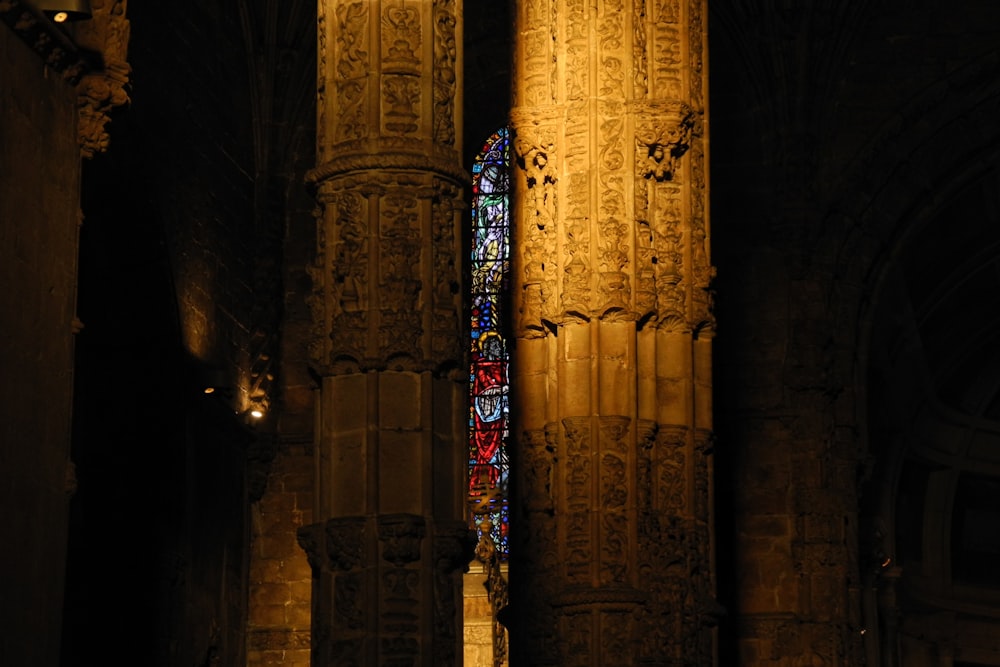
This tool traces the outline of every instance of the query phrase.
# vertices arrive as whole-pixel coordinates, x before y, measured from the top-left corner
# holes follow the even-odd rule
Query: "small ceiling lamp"
[[[35,6],[55,23],[60,23],[85,20],[92,18],[92,13],[89,0],[35,0]]]

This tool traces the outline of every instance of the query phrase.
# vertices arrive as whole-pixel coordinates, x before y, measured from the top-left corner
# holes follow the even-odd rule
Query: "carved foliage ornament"
[[[103,69],[86,73],[77,86],[80,119],[79,134],[82,156],[88,157],[107,150],[111,139],[105,128],[110,119],[109,114],[113,108],[127,104],[129,99],[126,89],[128,85],[131,68],[126,59],[131,26],[126,18],[126,0],[91,0],[92,20],[78,23],[74,34],[77,42],[81,47],[102,53]]]
[[[456,140],[455,125],[455,98],[458,84],[456,69],[457,53],[455,0],[434,0],[434,21],[435,25],[434,46],[434,82],[433,99],[434,103],[433,126],[434,139],[437,143],[453,146]]]
[[[658,181],[673,180],[679,169],[680,159],[689,149],[697,118],[694,112],[685,105],[679,104],[667,109],[648,108],[637,112],[636,131],[636,169],[638,177]]]
[[[92,19],[74,24],[71,40],[34,7],[18,0],[0,0],[0,20],[6,24],[41,57],[46,66],[60,73],[65,81],[76,86],[78,113],[78,139],[83,157],[88,158],[107,149],[110,141],[106,127],[112,108],[128,104],[129,98],[126,89],[131,68],[125,59],[129,40],[129,23],[126,18],[126,0],[91,0]]]
[[[337,127],[334,139],[340,141],[363,138],[368,135],[366,100],[370,62],[368,42],[368,4],[363,2],[340,4],[336,10],[336,27],[337,43],[335,60],[336,82],[336,108],[338,112]]]
[[[517,327],[528,335],[545,333],[544,321],[554,319],[551,312],[553,296],[555,292],[555,223],[557,212],[556,185],[558,172],[555,145],[555,126],[541,125],[526,119],[520,123],[516,111],[511,113],[515,128],[514,146],[517,165],[523,176],[526,187],[521,195],[524,199],[521,204],[526,212],[519,245],[521,253],[522,289]],[[573,284],[571,278],[567,278],[571,290]],[[573,300],[568,294],[563,300]],[[582,262],[585,255],[579,254]],[[567,272],[572,267],[567,263]]]

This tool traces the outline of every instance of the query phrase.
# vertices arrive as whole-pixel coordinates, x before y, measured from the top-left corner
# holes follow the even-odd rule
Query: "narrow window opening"
[[[508,287],[510,156],[508,128],[501,128],[485,142],[472,167],[471,346],[469,429],[469,496],[473,522],[481,535],[489,535],[501,561],[508,557],[509,398],[508,367],[509,360],[506,334],[505,296]]]
[[[509,131],[504,126],[487,139],[472,166],[471,318],[468,437],[468,495],[471,523],[479,533],[476,555],[482,570],[471,569],[465,576],[465,615],[464,644],[465,664],[470,667],[507,667],[507,631],[498,619],[508,603],[507,580],[509,501],[509,398],[507,329],[509,324],[507,311],[510,226],[510,158]]]

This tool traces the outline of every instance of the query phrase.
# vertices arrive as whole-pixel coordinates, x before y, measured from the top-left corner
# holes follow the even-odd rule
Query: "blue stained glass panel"
[[[509,402],[508,357],[503,308],[509,269],[509,227],[510,148],[508,128],[501,128],[487,140],[472,167],[472,221],[473,227],[471,257],[471,341],[469,432],[469,492],[474,522],[481,534],[487,529],[502,559],[508,556]]]

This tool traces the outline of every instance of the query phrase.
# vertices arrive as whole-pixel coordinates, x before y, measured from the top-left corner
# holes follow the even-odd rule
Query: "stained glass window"
[[[505,333],[504,310],[509,261],[509,192],[510,174],[509,131],[502,127],[486,141],[472,168],[472,175],[471,324],[470,407],[469,412],[469,492],[474,521],[480,533],[488,532],[501,557],[506,559],[508,551],[508,482],[509,468],[507,447],[509,438],[508,375],[508,354]]]

